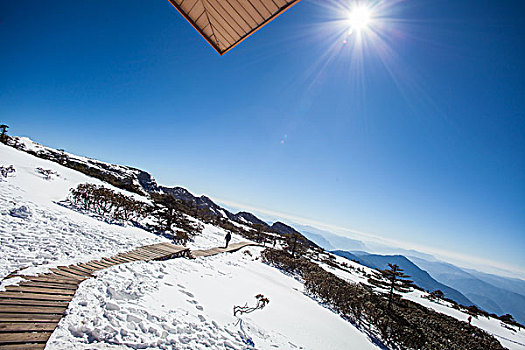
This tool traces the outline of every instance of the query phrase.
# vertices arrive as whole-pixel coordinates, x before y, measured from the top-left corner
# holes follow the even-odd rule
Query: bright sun
[[[362,6],[357,6],[353,8],[349,14],[348,20],[350,25],[351,29],[357,31],[362,31],[368,28],[370,23],[371,17],[370,11],[368,7],[361,5]]]

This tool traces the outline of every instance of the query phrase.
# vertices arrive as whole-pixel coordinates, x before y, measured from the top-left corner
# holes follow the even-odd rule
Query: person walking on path
[[[226,245],[225,243],[225,248],[227,248],[229,243],[231,239],[231,234],[232,233],[228,232],[225,237]]]
[[[472,317],[473,316],[469,316],[468,318],[468,322],[470,326],[471,325]]]

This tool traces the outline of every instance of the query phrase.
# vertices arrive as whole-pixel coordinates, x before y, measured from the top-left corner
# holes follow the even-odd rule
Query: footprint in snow
[[[183,290],[178,290],[182,293],[185,294],[190,297],[192,298],[195,296],[191,293]]]

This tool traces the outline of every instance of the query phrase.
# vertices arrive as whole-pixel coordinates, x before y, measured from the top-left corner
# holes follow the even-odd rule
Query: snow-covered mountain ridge
[[[170,187],[158,185],[154,177],[149,173],[143,170],[127,166],[111,164],[93,159],[72,154],[61,150],[57,150],[40,144],[26,137],[11,137],[11,145],[15,148],[41,158],[49,160],[109,183],[119,188],[143,195],[147,195],[153,193],[167,193],[192,205],[199,209],[205,209],[213,216],[226,218],[242,224],[259,225],[266,227],[270,226],[252,214],[245,212],[240,212],[235,214],[213,202],[210,198],[204,195],[196,196],[186,189],[178,186],[174,187]],[[272,227],[279,233],[283,234],[290,233],[292,229],[287,225],[277,222]]]

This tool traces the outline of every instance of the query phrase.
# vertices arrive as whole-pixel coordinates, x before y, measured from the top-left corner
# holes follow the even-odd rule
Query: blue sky
[[[166,0],[113,2],[41,1],[0,2],[0,121],[10,125],[12,134],[29,136],[41,143],[102,160],[135,166],[150,171],[162,185],[179,185],[232,206],[250,209],[272,217],[303,218],[357,238],[356,230],[408,248],[416,248],[481,267],[487,263],[525,273],[525,29],[525,5],[515,1],[390,1],[388,7],[379,6],[371,25],[377,35],[345,35],[343,7],[352,2],[305,0],[224,56],[219,57]]]

